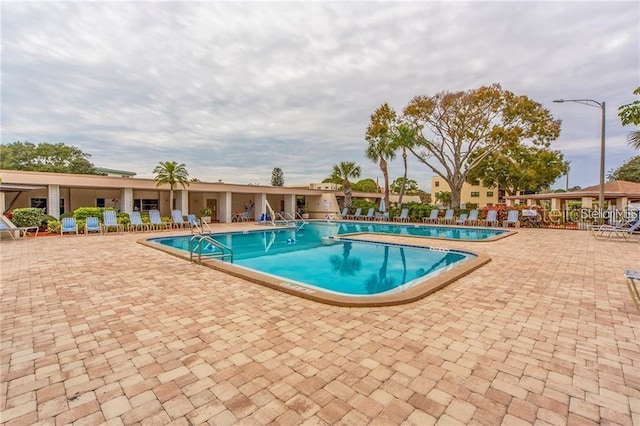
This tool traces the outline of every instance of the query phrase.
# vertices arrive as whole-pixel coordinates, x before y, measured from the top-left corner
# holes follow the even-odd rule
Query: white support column
[[[47,214],[56,218],[56,219],[60,219],[60,189],[59,185],[48,185],[48,197],[47,210]]]
[[[255,194],[255,219],[256,221],[260,218],[262,214],[267,213],[267,209],[266,205],[267,197],[265,193],[258,193],[260,194]]]
[[[5,193],[4,192],[0,192],[0,211],[3,215],[4,214],[6,207]]]
[[[285,194],[284,197],[284,207],[285,213],[288,213],[294,217],[295,217],[296,213],[296,198],[295,194]]]
[[[593,198],[589,196],[587,197],[582,197],[581,204],[582,208],[589,209],[591,209],[593,206]]]
[[[120,198],[121,202],[120,204],[122,212],[131,213],[133,210],[133,188],[122,188]]]
[[[230,223],[232,218],[232,192],[224,192],[219,195],[218,202],[218,220],[222,223]]]
[[[184,189],[185,190],[175,190],[174,194],[176,198],[176,204],[175,208],[182,211],[183,215],[187,215],[189,212],[188,194],[189,194],[188,190]]]
[[[562,208],[562,206],[561,199],[557,198],[553,197],[555,198],[551,198],[551,209],[554,210],[559,210],[559,212]]]

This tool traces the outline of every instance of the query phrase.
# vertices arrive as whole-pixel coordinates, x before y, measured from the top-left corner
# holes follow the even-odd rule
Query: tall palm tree
[[[345,196],[344,206],[342,207],[351,208],[352,204],[352,191],[349,179],[352,178],[356,178],[360,177],[361,169],[355,162],[341,162],[338,164],[334,164],[331,179],[337,180],[341,180]]]
[[[371,116],[371,122],[367,128],[365,138],[369,143],[365,153],[367,157],[374,162],[377,162],[383,174],[385,186],[385,201],[389,204],[390,186],[388,172],[388,160],[393,160],[395,157],[395,152],[396,148],[393,142],[393,132],[397,119],[397,114],[387,103],[383,103]]]
[[[407,157],[407,151],[415,146],[418,135],[418,129],[409,123],[404,122],[397,125],[392,131],[392,143],[395,149],[400,149],[402,153],[404,170],[401,187],[400,187],[398,203],[401,207],[407,179],[408,168]]]
[[[170,185],[170,209],[173,210],[173,192],[177,184],[180,184],[184,188],[189,185],[189,176],[184,163],[179,164],[174,161],[166,162],[161,162],[154,168],[153,173],[156,175],[154,179],[156,183],[156,186],[164,185],[166,184]]]

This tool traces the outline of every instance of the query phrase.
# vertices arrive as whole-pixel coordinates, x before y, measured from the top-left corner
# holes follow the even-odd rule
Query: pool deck
[[[400,306],[356,308],[331,306],[300,298],[203,267],[136,243],[142,237],[168,234],[164,232],[98,236],[72,236],[0,241],[1,333],[0,423],[11,425],[231,424],[260,425],[385,424],[588,425],[593,424],[640,425],[640,317],[626,289],[623,270],[640,268],[640,244],[618,241],[595,241],[587,231],[520,229],[516,235],[493,242],[460,242],[425,239],[425,245],[479,251],[491,255],[491,262],[421,300]],[[215,224],[215,230],[257,229],[253,223]],[[373,236],[384,241],[403,242],[403,237]]]

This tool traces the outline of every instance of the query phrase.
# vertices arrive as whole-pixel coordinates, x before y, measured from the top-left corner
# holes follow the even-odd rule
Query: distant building
[[[465,182],[462,187],[460,198],[461,205],[469,203],[476,204],[481,208],[505,203],[505,191],[496,187],[492,188],[484,186],[481,180],[471,183]],[[451,189],[446,181],[441,176],[433,176],[431,183],[431,190],[432,202],[436,203],[436,194],[439,192],[451,192]]]
[[[135,172],[125,171],[105,168],[97,167],[95,169],[97,174],[103,176],[120,177],[129,178],[137,175]]]

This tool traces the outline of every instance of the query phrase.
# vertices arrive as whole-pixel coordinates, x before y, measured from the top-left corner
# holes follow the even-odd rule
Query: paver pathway
[[[595,240],[585,231],[522,229],[514,236],[496,242],[472,243],[425,240],[425,244],[481,251],[493,257],[489,264],[424,299],[407,305],[379,308],[339,308],[300,299],[187,262],[136,243],[144,234],[51,237],[0,242],[1,294],[1,342],[0,422],[8,425],[61,424],[186,424],[351,424],[441,424],[640,425],[640,318],[624,286],[623,269],[640,269],[640,244]],[[217,225],[218,229],[255,228],[252,224]]]

